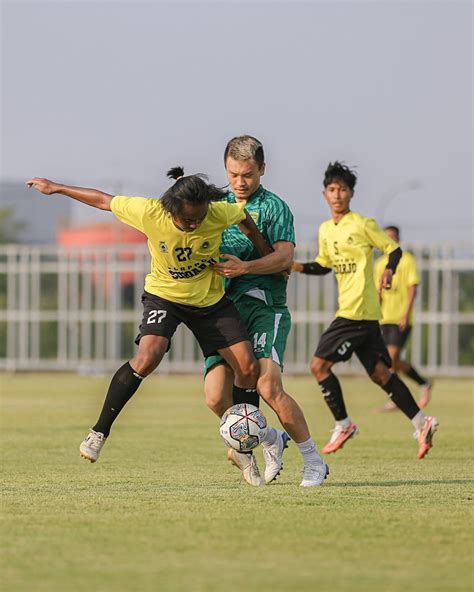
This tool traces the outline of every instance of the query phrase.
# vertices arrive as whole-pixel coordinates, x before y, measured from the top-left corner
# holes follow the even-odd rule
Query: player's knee
[[[268,403],[272,400],[275,400],[285,395],[281,384],[270,376],[263,375],[258,378],[257,385],[257,390],[261,397]]]
[[[250,359],[245,361],[240,367],[238,373],[240,380],[249,385],[256,385],[259,375],[259,367],[258,362],[254,359]]]
[[[380,386],[384,386],[390,379],[391,374],[387,367],[383,366],[377,366],[374,370],[370,375],[371,380],[376,384]]]
[[[223,417],[222,416],[226,410],[221,399],[214,397],[211,395],[206,395],[206,403],[209,409],[219,417]]]
[[[398,353],[395,354],[395,353],[390,352],[391,362],[392,360],[392,365],[395,367],[399,365],[400,361],[400,359]]]
[[[331,366],[329,362],[321,358],[313,357],[310,366],[310,370],[316,379],[316,380],[320,381],[327,377],[329,371]]]
[[[158,366],[159,362],[159,357],[155,353],[150,351],[151,352],[143,352],[137,353],[135,357],[131,361],[131,365],[135,370],[139,374],[144,377],[148,375]]]

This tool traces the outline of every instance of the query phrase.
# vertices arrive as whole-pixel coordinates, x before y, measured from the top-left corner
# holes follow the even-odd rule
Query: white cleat
[[[263,455],[265,463],[265,470],[264,477],[267,484],[275,480],[283,468],[282,458],[283,452],[288,446],[288,442],[290,439],[289,435],[285,432],[277,430],[277,437],[275,443],[271,445],[266,445],[262,444],[263,450]]]
[[[301,487],[310,487],[321,486],[329,474],[329,468],[327,464],[323,463],[316,465],[305,465],[303,472],[303,478],[300,484]]]
[[[242,471],[243,477],[249,485],[258,487],[264,485],[264,482],[260,474],[255,457],[253,453],[240,453],[232,448],[229,448],[227,454],[228,460]]]
[[[84,458],[88,460],[92,463],[97,461],[101,450],[107,438],[100,432],[97,432],[92,429],[91,428],[88,435],[80,445],[80,455]]]

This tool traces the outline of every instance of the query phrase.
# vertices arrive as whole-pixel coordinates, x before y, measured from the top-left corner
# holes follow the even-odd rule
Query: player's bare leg
[[[232,394],[234,379],[234,374],[231,368],[225,363],[215,364],[205,375],[204,388],[206,403],[210,410],[214,412],[220,419],[225,411],[233,405]]]
[[[237,389],[249,391],[254,391],[257,403],[256,406],[258,406],[258,396],[256,390],[256,385],[259,373],[259,368],[257,360],[255,358],[249,341],[242,341],[217,351],[227,362],[233,371],[234,375],[234,392],[237,387]]]
[[[227,409],[233,405],[232,395],[234,376],[232,369],[223,362],[210,368],[205,377],[205,392],[207,406],[220,418]],[[287,434],[270,427],[267,432],[266,440],[262,444],[266,463],[265,474],[265,482],[269,482],[275,479],[282,467],[281,457],[287,445],[286,443],[289,438]],[[241,469],[245,480],[252,485],[261,485],[261,479],[254,454],[245,454],[229,449],[227,455],[229,461],[236,466]],[[268,462],[266,453],[268,449],[274,464]]]
[[[303,457],[304,465],[302,486],[320,486],[330,471],[317,452],[316,447],[311,437],[303,412],[297,403],[283,388],[280,366],[269,358],[259,359],[260,374],[257,384],[257,388],[262,398],[275,412],[286,431],[297,445]],[[282,456],[286,443],[282,432],[277,432],[277,436],[273,444],[264,449],[264,455],[266,463],[265,479],[267,483],[276,478],[282,467]]]
[[[234,371],[225,363],[219,363],[208,370],[205,377],[204,388],[207,405],[220,419],[225,411],[233,405],[233,400],[232,395],[234,384]],[[230,448],[227,451],[227,457],[230,462],[242,471],[243,477],[247,483],[253,486],[262,486],[264,483],[259,471],[255,457],[253,453],[241,453]]]

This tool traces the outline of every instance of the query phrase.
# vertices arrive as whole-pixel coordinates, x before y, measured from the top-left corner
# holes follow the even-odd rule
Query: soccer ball
[[[243,403],[234,405],[225,412],[220,421],[220,433],[227,446],[233,448],[239,452],[249,452],[259,445],[265,437],[267,432],[267,422],[265,417],[258,408],[250,404]]]

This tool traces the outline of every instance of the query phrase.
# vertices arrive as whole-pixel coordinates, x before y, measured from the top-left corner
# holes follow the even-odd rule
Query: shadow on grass
[[[404,481],[400,480],[396,481],[371,481],[357,482],[335,483],[330,482],[325,484],[326,487],[391,487],[410,486],[429,485],[433,484],[450,485],[460,484],[461,485],[474,484],[474,480],[468,479],[458,479],[456,480],[412,480]]]

